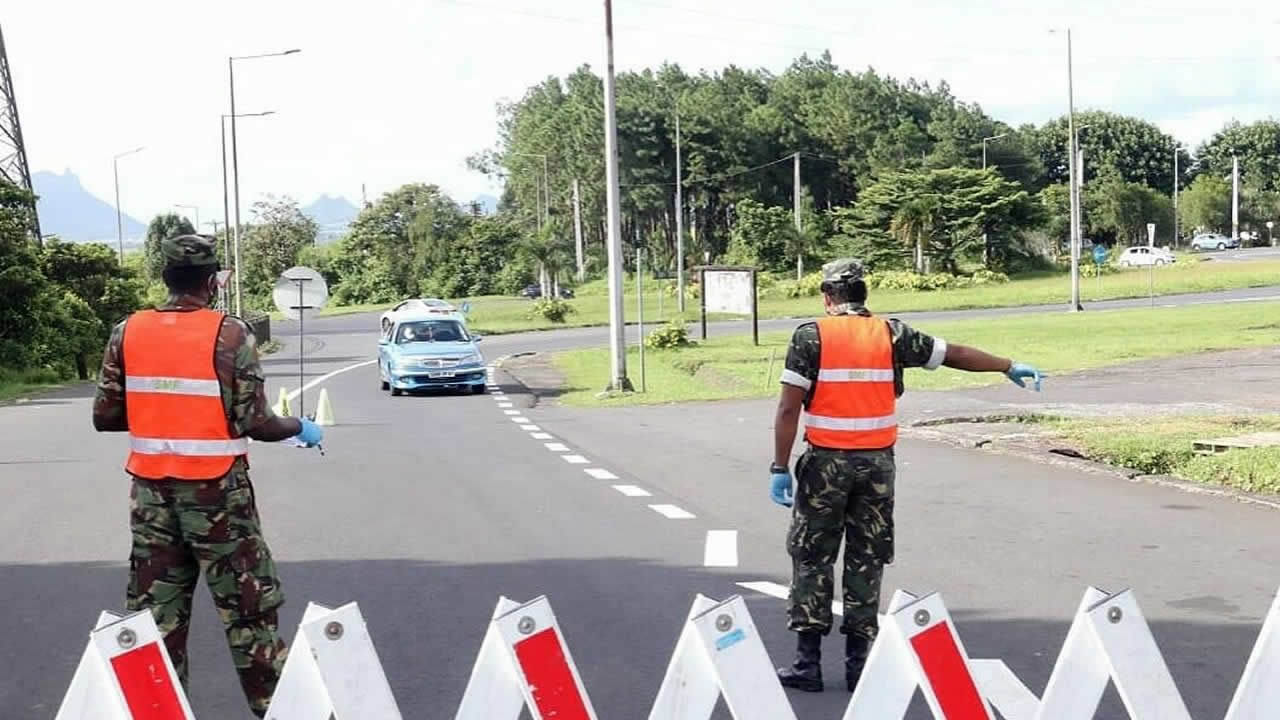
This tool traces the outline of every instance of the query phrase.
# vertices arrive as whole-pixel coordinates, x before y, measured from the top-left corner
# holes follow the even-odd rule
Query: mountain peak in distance
[[[73,170],[66,169],[61,173],[40,170],[32,174],[32,185],[38,197],[37,205],[42,232],[70,242],[115,241],[117,236],[117,215],[115,206],[89,193]],[[147,230],[145,224],[126,214],[123,218],[123,232],[126,239],[141,239]]]

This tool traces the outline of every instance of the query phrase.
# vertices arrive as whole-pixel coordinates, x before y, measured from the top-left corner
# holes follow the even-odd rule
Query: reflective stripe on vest
[[[125,469],[134,476],[151,479],[213,480],[226,475],[237,457],[248,453],[247,438],[232,438],[214,358],[224,314],[202,309],[190,311],[143,311],[134,314],[126,323],[122,349],[125,374],[126,410],[131,438],[131,452]]]
[[[221,397],[221,389],[218,380],[202,380],[182,378],[135,376],[126,376],[126,386],[130,392],[166,393],[170,394]]]
[[[160,455],[167,454],[203,457],[247,454],[248,442],[246,438],[241,438],[226,440],[194,440],[130,437],[130,446],[133,452],[150,455]]]
[[[877,449],[891,447],[897,440],[897,429],[892,338],[885,320],[867,316],[846,315],[828,317],[818,320],[821,362],[805,418],[806,438],[813,446],[835,449]]]

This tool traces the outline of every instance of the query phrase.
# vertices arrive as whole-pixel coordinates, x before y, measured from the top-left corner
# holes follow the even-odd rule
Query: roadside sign
[[[324,307],[329,296],[327,284],[321,274],[314,269],[304,266],[295,266],[282,273],[275,283],[272,296],[276,308],[287,318],[297,320],[303,311],[315,311]]]
[[[1147,223],[1148,245],[1150,247],[1154,247],[1154,240],[1155,236],[1156,224],[1152,223]]]
[[[305,369],[303,345],[303,334],[306,316],[324,307],[329,296],[327,284],[321,274],[314,269],[304,266],[295,266],[283,272],[276,282],[273,291],[273,300],[276,307],[285,317],[299,321],[298,335],[299,385],[298,393],[299,405],[298,417],[305,417]]]
[[[1101,265],[1107,260],[1107,251],[1105,247],[1095,244],[1093,248],[1093,257],[1096,265]]]

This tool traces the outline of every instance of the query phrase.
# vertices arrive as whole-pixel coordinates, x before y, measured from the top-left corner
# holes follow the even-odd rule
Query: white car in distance
[[[446,316],[455,314],[459,311],[450,303],[444,300],[436,298],[416,298],[403,301],[381,315],[380,325],[384,333],[393,324],[397,314],[408,312],[418,314]]]
[[[1134,246],[1126,249],[1116,261],[1122,267],[1158,266],[1174,264],[1175,258],[1170,251],[1158,247],[1144,246]]]

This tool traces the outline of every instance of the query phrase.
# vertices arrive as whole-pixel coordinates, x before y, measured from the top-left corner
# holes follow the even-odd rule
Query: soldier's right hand
[[[789,469],[772,466],[770,477],[770,497],[775,503],[784,507],[791,507],[793,502],[792,478]]]
[[[309,448],[318,446],[323,440],[323,429],[310,419],[305,417],[299,419],[301,426],[301,430],[294,438],[295,442],[301,446]]]

